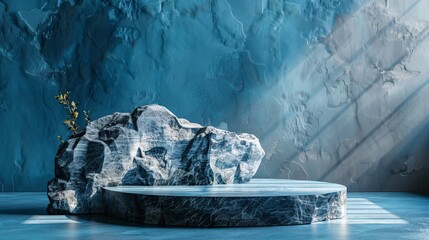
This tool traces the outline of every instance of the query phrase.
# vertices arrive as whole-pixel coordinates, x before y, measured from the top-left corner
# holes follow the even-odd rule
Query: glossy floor
[[[54,216],[46,215],[45,210],[47,199],[45,193],[0,193],[0,239],[151,239],[202,239],[206,240],[215,239],[272,239],[407,239],[429,239],[429,197],[405,193],[348,193],[348,216],[343,219],[317,223],[309,225],[301,225],[281,227],[239,228],[173,228],[131,225],[124,222],[97,216],[68,216],[60,215]]]

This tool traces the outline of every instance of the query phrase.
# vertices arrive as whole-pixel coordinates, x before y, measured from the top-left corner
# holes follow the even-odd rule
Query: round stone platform
[[[243,184],[196,186],[130,186],[108,187],[104,188],[104,210],[108,215],[139,223],[173,226],[198,226],[202,227],[215,226],[265,226],[307,224],[314,222],[340,218],[345,215],[346,203],[346,187],[342,185],[324,182],[280,179],[252,179],[249,183]]]

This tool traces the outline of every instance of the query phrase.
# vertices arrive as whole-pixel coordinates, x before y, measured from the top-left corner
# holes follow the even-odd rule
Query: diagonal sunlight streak
[[[329,224],[378,224],[382,225],[399,224],[408,224],[408,221],[405,220],[391,212],[383,208],[377,204],[365,198],[347,198],[347,215],[345,218],[329,222]]]
[[[267,127],[265,127],[266,131],[262,134],[258,136],[261,140],[265,139],[268,135],[276,130],[280,125],[282,125],[277,122],[276,122]],[[310,96],[313,96],[313,93],[317,93],[324,89],[324,85],[323,82],[317,86],[314,91],[311,92]],[[366,6],[367,6],[376,1],[377,0],[370,0],[364,5],[354,10],[353,13],[359,12],[360,11]],[[292,72],[299,66],[305,62],[305,60],[301,60],[299,63],[295,64],[290,68],[289,68],[288,72]],[[337,25],[336,29],[333,29],[331,34],[337,31],[342,26],[348,23],[346,21],[342,23]],[[282,80],[278,80],[277,84],[274,84],[269,88],[264,92],[269,92],[272,88],[276,88],[276,86]],[[283,121],[289,118],[284,116],[288,113],[283,113],[283,115],[281,119],[281,121]],[[310,55],[318,55],[321,51],[322,50],[317,50]],[[254,107],[253,104],[250,107],[250,109]],[[310,57],[306,56],[308,57],[304,57],[304,59]],[[418,0],[416,1],[420,1],[422,0]]]
[[[76,224],[81,222],[74,220],[73,220],[69,218],[64,215],[33,215],[33,216],[27,219],[20,224]]]
[[[342,115],[352,106],[356,103],[358,99],[362,98],[365,93],[370,89],[375,86],[380,81],[381,77],[378,77],[372,82],[368,85],[358,94],[346,105],[333,117],[313,135],[305,146],[306,147],[331,125],[337,119]],[[353,57],[350,62],[345,63],[337,68],[341,68],[345,65],[350,65],[361,55],[365,52],[364,47],[360,47],[353,55],[352,53]],[[419,36],[415,38],[417,39],[421,36],[420,42],[426,39],[429,35],[429,28],[424,29]],[[322,87],[325,85],[321,83],[316,90],[311,93],[310,96],[318,95],[316,94],[325,88]],[[373,44],[376,39],[376,36],[373,36],[372,38],[366,41],[363,45],[368,47],[369,45]],[[399,19],[405,16],[405,14],[412,10],[421,0],[418,0],[409,8],[405,11],[403,15]],[[391,21],[384,26],[379,32],[384,32],[388,30],[388,28],[393,26]],[[406,55],[404,55],[392,64],[391,68],[400,63]]]
[[[348,117],[344,114],[348,113],[353,106],[358,107],[358,101],[364,97],[368,91],[378,86],[379,82],[383,80],[381,74],[366,86],[362,86],[361,91],[357,92],[355,96],[350,101],[340,108],[337,109],[335,114],[328,120],[324,121],[323,125],[317,127],[318,129],[314,133],[310,135],[308,139],[301,148],[296,151],[294,151],[286,157],[287,161],[280,163],[279,168],[283,168],[282,164],[283,164],[297,158],[297,157],[301,152],[300,150],[308,148],[312,144],[325,132],[337,122],[343,120]],[[267,126],[264,132],[258,137],[263,141],[274,132],[280,131],[282,123],[293,117],[293,116],[286,112],[283,112],[280,116],[280,118]],[[369,38],[364,40],[362,46],[355,50],[355,52],[351,54],[352,58],[348,61],[342,64],[339,68],[343,67],[345,65],[350,65],[358,59],[358,57],[365,53],[365,48],[368,48],[376,42],[378,34],[376,35],[368,36]],[[383,33],[395,26],[394,23],[407,15],[412,10],[418,6],[421,0],[416,0],[405,9],[400,16],[380,27],[377,33]],[[429,37],[429,26],[420,32],[412,41],[412,45],[417,46]],[[338,161],[335,165],[330,167],[315,178],[318,180],[324,180],[342,161]],[[324,88],[324,82],[321,82],[309,92],[310,99],[319,94]],[[391,69],[402,61],[409,55],[405,54],[398,57],[397,61],[391,64],[390,69]],[[347,24],[347,20],[338,25],[341,26]],[[365,7],[360,7],[356,12],[360,11]],[[337,26],[333,33],[339,29]],[[365,132],[364,135],[369,133]]]
[[[333,172],[339,169],[346,164],[350,164],[348,160],[353,159],[352,155],[357,152],[356,150],[363,145],[363,143],[367,141],[370,137],[376,134],[378,129],[379,129],[390,119],[395,115],[395,113],[406,106],[407,103],[417,96],[418,96],[421,91],[426,88],[429,83],[429,79],[428,79],[418,86],[416,88],[409,96],[409,97],[399,104],[392,112],[373,128],[362,138],[361,138],[359,142],[339,160],[337,164],[328,170],[320,179],[325,181],[329,175]],[[348,171],[337,171],[337,179],[343,179],[350,173]],[[369,166],[361,166],[359,169],[360,172],[364,172],[371,167]],[[383,152],[381,151],[377,151],[377,154],[383,156],[391,150]],[[426,120],[428,115],[427,113],[426,115],[422,117],[422,121]],[[365,157],[361,155],[360,158],[362,159]],[[355,177],[361,177],[356,175],[355,175]],[[412,132],[412,130],[409,131]]]
[[[372,82],[362,91],[349,103],[345,106],[334,116],[314,134],[313,134],[305,145],[304,148],[308,146],[323,132],[336,121],[352,106],[361,98],[373,87],[380,81],[381,77],[378,77]],[[364,142],[362,141],[368,139],[368,137],[372,135],[373,131],[377,129],[382,126],[387,121],[385,120],[392,117],[392,116],[400,106],[402,106],[405,104],[399,104],[399,106],[391,113],[380,123],[374,128],[363,138],[359,141],[358,145]],[[416,45],[429,37],[429,28],[426,28],[420,35],[416,37]],[[334,166],[325,172],[319,179],[325,180],[327,176],[341,164],[342,160],[340,160],[337,165]],[[414,94],[418,93],[427,83],[425,82],[419,86],[416,86],[417,90]],[[421,0],[415,2],[412,6],[405,11],[404,15],[417,5]],[[299,153],[295,152],[287,158],[292,159],[296,158]],[[401,62],[405,56],[402,56],[394,63],[392,67]],[[381,31],[385,31],[392,24],[387,24]],[[366,42],[366,44],[372,44],[374,37]],[[343,159],[350,155],[353,150],[352,148],[346,155]],[[364,51],[358,51],[360,55]],[[414,97],[413,95],[408,98]],[[406,103],[409,100],[405,100]]]
[[[337,119],[342,115],[360,99],[368,90],[374,86],[379,82],[381,78],[377,78],[372,82],[358,94],[346,105],[340,109],[338,113],[334,116],[313,135],[310,138],[303,148],[307,147],[322,133]],[[373,44],[376,39],[377,39],[375,35],[364,43],[363,46],[358,49],[352,54],[353,58],[349,61],[338,67],[339,69],[345,65],[349,65],[353,63],[357,58],[365,52],[365,48]],[[263,140],[268,135],[279,127],[281,124],[277,123],[273,123],[270,127],[268,127],[264,134],[258,137]],[[323,82],[313,89],[313,91],[308,95],[314,96],[324,89],[324,84]],[[404,12],[399,18],[400,19],[403,17],[421,2],[421,0],[417,0],[408,8]],[[420,42],[428,37],[429,28],[427,28],[421,32],[420,36],[416,37],[417,39],[421,36]],[[394,26],[392,21],[381,28],[378,32],[383,32],[387,31],[390,27]],[[403,56],[396,61],[392,68],[406,57],[407,56]],[[287,159],[294,159],[299,153],[294,153]],[[286,121],[289,117],[282,116],[281,121]],[[348,22],[345,22],[336,28],[338,29]],[[360,11],[363,7],[362,8],[356,11]],[[399,19],[395,19],[396,22]]]

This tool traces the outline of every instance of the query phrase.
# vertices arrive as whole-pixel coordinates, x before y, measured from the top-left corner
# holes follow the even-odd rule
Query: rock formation
[[[85,131],[73,135],[61,145],[55,159],[55,178],[48,183],[48,195],[50,202],[47,210],[51,213],[99,213],[103,211],[102,200],[102,187],[106,186],[129,185],[200,185],[242,183],[248,182],[258,169],[264,152],[257,138],[250,134],[243,133],[239,134],[215,128],[210,126],[206,127],[178,118],[166,108],[158,105],[149,105],[137,108],[131,113],[117,113],[103,117],[92,122],[87,126]]]

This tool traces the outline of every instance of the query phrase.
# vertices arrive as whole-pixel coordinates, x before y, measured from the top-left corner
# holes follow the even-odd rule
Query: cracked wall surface
[[[408,191],[429,192],[429,111],[426,98],[429,94],[429,39],[429,2],[421,0],[323,0],[225,0],[213,1],[152,0],[108,0],[94,1],[72,0],[0,0],[0,102],[1,150],[0,191],[40,191],[46,189],[46,183],[53,175],[53,160],[59,143],[55,136],[68,134],[61,122],[67,115],[53,97],[60,91],[71,90],[72,98],[80,101],[80,107],[90,110],[93,119],[114,112],[127,112],[139,105],[157,103],[165,106],[181,117],[203,124],[239,132],[249,132],[258,136],[267,154],[256,176],[260,177],[320,180],[341,183],[353,191]]]

